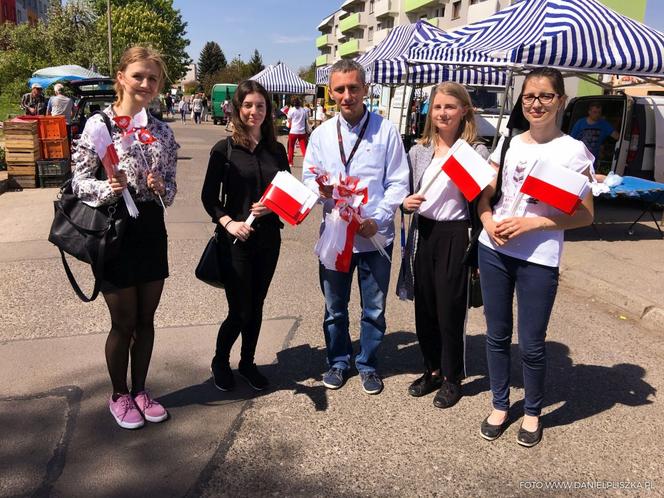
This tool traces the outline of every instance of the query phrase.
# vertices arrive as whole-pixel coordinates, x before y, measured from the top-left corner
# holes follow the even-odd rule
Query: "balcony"
[[[467,23],[473,23],[484,19],[494,14],[500,10],[500,4],[498,0],[491,0],[469,6]]]
[[[361,51],[360,44],[360,39],[353,39],[339,46],[338,51],[338,56],[343,57],[352,56],[357,54]]]
[[[339,26],[340,32],[344,33],[353,29],[355,29],[365,25],[363,22],[362,15],[359,13],[353,13],[344,19],[340,21]]]
[[[431,6],[438,5],[442,4],[441,0],[405,0],[404,12],[409,13],[424,9]]]
[[[332,63],[332,58],[331,54],[323,54],[316,57],[315,63],[317,67],[328,65]]]
[[[380,0],[374,4],[374,14],[376,18],[393,15],[395,16],[399,14],[398,4],[398,0]]]
[[[365,0],[348,0],[344,1],[340,8],[342,10],[355,4],[357,4],[364,1]]]
[[[391,28],[385,28],[387,29],[382,29],[375,32],[373,36],[373,41],[371,42],[375,45],[377,45],[386,39],[391,30]]]
[[[427,22],[441,29],[445,29],[446,25],[445,24],[446,22],[444,17],[438,17],[434,18],[426,19]]]
[[[328,45],[332,45],[333,43],[332,39],[332,35],[328,34],[324,34],[316,38],[316,48],[320,48]]]

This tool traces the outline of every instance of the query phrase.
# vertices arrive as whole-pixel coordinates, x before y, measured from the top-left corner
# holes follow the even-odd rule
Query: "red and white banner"
[[[262,203],[291,225],[298,225],[305,219],[318,200],[318,196],[288,172],[280,171],[275,176],[263,195],[261,199]]]
[[[520,192],[535,198],[571,216],[582,201],[590,188],[588,178],[584,175],[564,167],[548,164],[543,161],[538,161],[532,168],[521,187]]]
[[[496,177],[497,173],[482,156],[473,149],[466,141],[459,139],[451,148],[447,158],[442,165],[442,171],[446,173],[468,201],[471,201],[480,194],[483,189]]]

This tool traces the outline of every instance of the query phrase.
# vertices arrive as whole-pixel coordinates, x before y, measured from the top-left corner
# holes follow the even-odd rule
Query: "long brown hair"
[[[435,97],[438,93],[451,96],[460,101],[462,105],[466,107],[466,112],[460,123],[456,139],[460,138],[471,144],[478,143],[477,130],[472,102],[468,91],[461,85],[455,82],[447,81],[436,86],[432,91],[429,100],[429,111],[426,118],[423,134],[420,143],[426,146],[436,143],[435,139],[437,134],[437,129],[433,122],[431,116]]]
[[[116,73],[125,71],[130,64],[142,61],[148,61],[153,62],[159,69],[160,73],[159,90],[167,77],[166,65],[161,54],[152,48],[143,46],[133,46],[125,50],[121,58],[117,68]],[[116,105],[120,104],[124,96],[124,90],[116,77],[114,84],[114,88],[116,92]]]
[[[247,148],[251,148],[251,141],[248,128],[242,121],[240,117],[240,109],[247,95],[254,93],[262,95],[265,100],[266,109],[265,118],[261,126],[261,131],[262,139],[269,148],[274,150],[277,144],[275,131],[272,117],[273,109],[271,100],[265,88],[259,83],[253,80],[245,80],[239,83],[232,99],[232,115],[231,117],[234,128],[232,138],[234,142]]]

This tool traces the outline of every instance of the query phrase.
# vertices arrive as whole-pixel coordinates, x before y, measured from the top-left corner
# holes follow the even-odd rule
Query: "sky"
[[[191,42],[187,51],[196,64],[198,61],[200,52],[207,41],[215,41],[220,45],[228,61],[238,56],[246,62],[252,57],[255,48],[259,51],[265,65],[282,61],[294,70],[310,65],[318,54],[315,45],[315,40],[320,34],[317,28],[320,22],[339,8],[344,0],[174,0],[174,7],[180,11],[184,20],[188,23],[187,34]],[[664,32],[664,0],[648,0],[645,23],[654,28]]]

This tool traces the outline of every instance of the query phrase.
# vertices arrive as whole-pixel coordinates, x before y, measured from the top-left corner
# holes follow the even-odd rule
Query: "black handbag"
[[[219,288],[223,288],[229,280],[232,270],[232,265],[230,251],[230,242],[227,237],[215,230],[215,234],[211,237],[206,246],[195,270],[195,276],[200,280],[212,286]]]
[[[469,268],[468,289],[468,301],[468,308],[475,308],[483,306],[483,300],[480,282],[480,278],[479,273],[477,269]]]
[[[115,204],[105,206],[93,207],[86,204],[75,195],[72,189],[71,180],[67,180],[61,187],[57,198],[54,202],[54,217],[49,234],[48,240],[58,247],[66,274],[72,287],[80,299],[85,302],[94,301],[98,296],[104,272],[104,263],[118,256],[129,215],[124,201],[121,197]],[[90,265],[95,279],[94,287],[90,297],[85,295],[78,284],[66,260],[65,253],[70,255]],[[105,114],[102,115],[110,133],[110,122]],[[98,170],[101,176],[105,176],[100,163]]]

